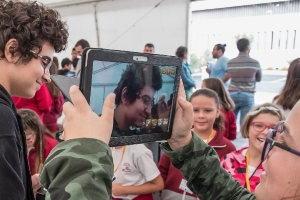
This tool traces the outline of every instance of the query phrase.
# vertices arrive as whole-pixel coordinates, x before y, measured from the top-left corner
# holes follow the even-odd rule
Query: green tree
[[[210,51],[208,50],[206,50],[200,57],[199,59],[196,54],[191,54],[190,59],[190,67],[193,73],[198,72],[200,72],[202,67],[206,67],[208,62],[214,61],[213,60],[212,55]]]
[[[198,72],[199,72],[201,67],[200,64],[200,60],[195,54],[191,54],[190,59],[190,66],[191,70],[193,73]]]
[[[234,36],[235,40],[238,41],[240,39],[245,38],[249,40],[250,44],[253,42],[254,38],[253,34],[248,35],[245,33],[241,34],[243,35],[239,34]]]

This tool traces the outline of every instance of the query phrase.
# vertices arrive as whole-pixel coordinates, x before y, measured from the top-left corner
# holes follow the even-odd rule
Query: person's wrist
[[[192,138],[192,136],[191,131],[189,134],[185,134],[185,136],[184,137],[174,138],[171,137],[168,141],[168,143],[171,149],[174,151],[183,147],[187,145],[191,142]]]

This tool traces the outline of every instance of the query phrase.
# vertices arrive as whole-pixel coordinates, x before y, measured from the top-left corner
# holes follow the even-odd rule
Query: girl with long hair
[[[221,104],[217,94],[213,91],[209,89],[200,89],[191,94],[190,101],[192,105],[194,114],[193,127],[192,131],[208,144],[208,145],[213,147],[218,154],[220,158],[229,153],[236,150],[235,146],[227,139],[223,136],[222,132],[224,128],[223,121],[223,117],[220,110],[221,108]],[[195,200],[197,197],[189,191],[187,187],[179,187],[179,185],[185,185],[186,180],[185,179],[178,169],[175,168],[171,163],[170,158],[163,154],[158,165],[158,167],[164,180],[165,185],[164,189],[161,194],[161,199],[164,200],[182,199],[191,200]]]
[[[300,98],[300,58],[296,58],[298,59],[293,60],[290,65],[288,71],[287,77],[285,85],[280,94],[274,97],[273,102],[274,104],[280,108],[285,116],[286,117],[288,116],[291,110]]]
[[[221,112],[223,113],[224,117],[224,126],[223,136],[228,139],[231,140],[235,140],[236,138],[236,120],[235,115],[233,111],[235,104],[226,90],[224,85],[222,81],[220,79],[216,78],[207,78],[209,79],[204,79],[202,84],[202,88],[206,88],[210,89],[214,91],[218,94],[220,100],[221,108]]]
[[[23,123],[24,130],[26,137],[26,141],[28,157],[29,166],[31,175],[35,174],[40,173],[43,167],[45,159],[47,158],[50,152],[58,143],[51,135],[45,127],[41,122],[37,114],[33,111],[29,109],[21,109],[16,112],[21,116]]]

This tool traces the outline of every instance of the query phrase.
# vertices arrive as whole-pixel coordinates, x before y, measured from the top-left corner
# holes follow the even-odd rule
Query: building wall
[[[58,10],[62,17],[68,24],[70,34],[68,47],[67,51],[57,55],[61,61],[64,57],[70,57],[71,50],[79,39],[86,39],[92,47],[97,47],[122,50],[135,51],[143,51],[144,45],[149,42],[155,44],[156,53],[170,55],[174,55],[177,47],[181,45],[187,45],[188,31],[188,18],[189,0],[167,0],[163,1],[159,0],[116,0],[112,1],[104,1],[85,3],[79,3],[72,5],[55,6],[55,9]]]
[[[245,34],[253,37],[250,55],[254,58],[260,61],[262,68],[279,68],[288,67],[289,63],[287,62],[299,57],[300,39],[300,28],[294,20],[300,17],[300,1],[292,1],[290,2],[284,2],[242,6],[220,9],[220,8],[208,10],[194,11],[192,15],[192,22],[190,34],[190,53],[195,53],[199,58],[203,53],[206,50],[212,51],[214,45],[218,43],[227,43],[227,48],[225,54],[228,58],[234,58],[238,53],[235,36]]]

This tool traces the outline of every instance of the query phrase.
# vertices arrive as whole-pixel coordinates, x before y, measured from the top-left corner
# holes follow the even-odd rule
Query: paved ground
[[[271,102],[274,97],[275,96],[280,92],[284,85],[286,80],[286,75],[287,73],[283,71],[267,71],[267,70],[262,72],[263,74],[261,82],[258,82],[256,86],[257,91],[255,94],[255,105],[258,105],[267,102]],[[238,133],[237,135],[237,139],[233,142],[237,149],[244,147],[248,144],[248,140],[241,137],[239,124],[237,122],[237,129]],[[196,85],[200,88],[202,84],[202,77],[207,78],[209,77],[204,73],[197,73],[199,74],[194,74],[194,78],[196,82]]]

